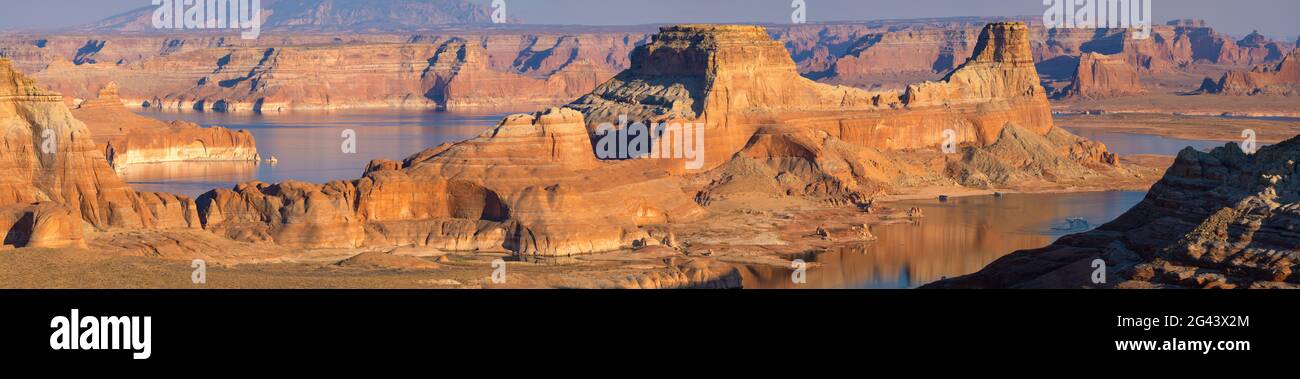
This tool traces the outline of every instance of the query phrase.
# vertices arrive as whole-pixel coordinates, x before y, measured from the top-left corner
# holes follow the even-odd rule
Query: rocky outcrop
[[[1271,66],[1261,66],[1249,71],[1235,71],[1229,72],[1216,82],[1207,79],[1201,88],[1201,92],[1231,95],[1278,95],[1289,96],[1300,95],[1300,48],[1291,52],[1282,62]]]
[[[73,117],[59,94],[38,87],[35,82],[15,71],[9,59],[0,59],[0,127],[3,131],[0,143],[0,206],[19,205],[24,207],[37,203],[49,203],[38,206],[39,219],[48,220],[44,215],[57,215],[61,213],[39,207],[58,206],[65,207],[71,217],[99,230],[118,228],[187,228],[199,226],[194,204],[190,199],[167,194],[139,193],[132,190],[115,174],[93,142],[91,133],[84,124]],[[27,235],[39,235],[38,240],[55,240],[76,241],[75,237],[59,238],[32,231]],[[57,221],[57,230],[72,231],[80,228],[65,227],[67,222]],[[43,223],[37,223],[31,228],[43,230]]]
[[[1241,47],[1254,48],[1263,47],[1272,42],[1269,39],[1261,34],[1256,30],[1237,42],[1237,45]]]
[[[112,167],[121,168],[129,164],[186,161],[260,161],[253,135],[246,130],[234,131],[220,127],[203,128],[196,124],[178,121],[168,123],[135,114],[124,107],[118,95],[116,84],[111,83],[100,91],[98,98],[82,102],[72,113],[89,128],[97,144]]]
[[[534,114],[511,116],[479,137],[461,143],[436,147],[415,155],[402,162],[373,162],[363,178],[320,185],[294,182],[277,184],[247,183],[230,190],[215,190],[199,199],[200,214],[207,229],[238,240],[311,247],[340,247],[410,245],[433,247],[445,251],[505,250],[524,255],[559,256],[615,250],[632,246],[633,241],[651,238],[640,226],[687,220],[699,215],[701,210],[682,189],[681,178],[671,176],[654,161],[604,162],[596,160],[581,114],[572,110],[556,108]]]
[[[87,246],[84,239],[82,220],[69,209],[59,204],[45,203],[0,205],[0,230],[5,232],[2,246],[36,248],[83,248]]]
[[[1054,128],[1044,137],[1013,124],[1004,128],[996,142],[986,147],[968,147],[963,151],[960,159],[949,160],[946,166],[946,174],[964,186],[978,188],[997,188],[1019,183],[1050,181],[1062,183],[1082,183],[1092,180],[1101,180],[1122,170],[1118,165],[1118,156],[1107,151],[1104,145],[1078,137],[1058,128]]]
[[[1118,58],[1096,53],[1087,53],[1081,56],[1071,85],[1062,93],[1062,97],[1096,99],[1138,94],[1144,92],[1138,72],[1128,63]]]
[[[1189,148],[1180,153],[1174,164],[1141,203],[1114,221],[1089,232],[1065,237],[1049,247],[1013,253],[996,261],[977,273],[936,283],[930,287],[947,288],[1065,288],[1098,287],[1140,288],[1151,287],[1202,288],[1271,288],[1300,286],[1300,276],[1295,275],[1300,254],[1296,249],[1300,236],[1295,231],[1300,222],[1300,183],[1296,181],[1300,156],[1300,137],[1262,148],[1255,155],[1247,154],[1234,143],[1207,153]],[[1105,283],[1093,282],[1094,260],[1105,261]]]

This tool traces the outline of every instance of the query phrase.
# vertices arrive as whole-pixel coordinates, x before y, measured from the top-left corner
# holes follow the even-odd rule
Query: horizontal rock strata
[[[252,133],[243,130],[235,131],[220,127],[203,128],[196,124],[178,121],[168,123],[135,114],[123,106],[114,83],[101,90],[98,99],[85,101],[72,111],[74,116],[89,128],[96,142],[112,167],[121,168],[131,164],[185,161],[256,161],[260,159]]]

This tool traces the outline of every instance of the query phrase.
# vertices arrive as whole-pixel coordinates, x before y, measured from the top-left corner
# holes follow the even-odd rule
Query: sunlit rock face
[[[0,205],[0,231],[5,231],[3,246],[38,248],[83,248],[87,246],[84,239],[82,222],[70,209],[59,204],[45,203]]]
[[[189,228],[199,226],[193,202],[189,199],[168,194],[140,193],[131,190],[112,170],[93,140],[93,136],[83,123],[74,118],[59,94],[38,87],[35,82],[15,71],[9,59],[0,59],[0,127],[3,131],[0,147],[0,205],[44,203],[40,207],[56,206],[66,207],[71,217],[97,229],[128,228]],[[58,230],[72,231],[78,228],[59,226]],[[53,211],[42,211],[37,214],[59,214]],[[61,238],[47,237],[53,241]]]
[[[627,65],[627,53],[645,37],[637,33],[573,33],[543,29],[533,32],[496,33],[456,30],[414,35],[364,34],[339,41],[323,35],[288,35],[256,41],[226,40],[194,36],[172,39],[142,36],[104,36],[102,49],[79,53],[87,42],[83,37],[59,36],[51,38],[47,48],[36,48],[21,39],[7,40],[0,36],[0,48],[38,72],[35,76],[50,88],[76,98],[93,99],[110,82],[118,83],[120,96],[128,106],[187,111],[196,110],[233,112],[362,109],[465,109],[488,108],[528,109],[566,103],[586,93]]]
[[[994,23],[982,30],[973,57],[940,81],[911,85],[902,93],[868,91],[819,83],[800,76],[790,55],[759,26],[682,25],[663,28],[653,42],[634,51],[632,67],[568,106],[583,112],[591,128],[625,115],[634,120],[660,121],[685,119],[705,122],[710,167],[716,167],[744,146],[761,125],[787,124],[820,130],[857,146],[891,150],[936,147],[945,142],[945,131],[953,130],[959,143],[989,144],[995,142],[1003,126],[1012,122],[1040,134],[1046,134],[1052,126],[1049,104],[1035,68],[1026,25],[1018,23]]]
[[[112,167],[120,169],[130,164],[188,161],[255,161],[260,159],[252,133],[245,131],[234,131],[220,127],[203,128],[196,124],[179,121],[168,123],[135,114],[126,108],[119,97],[117,84],[111,83],[103,88],[96,99],[84,101],[72,111],[74,116],[85,123],[92,133],[98,146]]]
[[[1144,92],[1138,72],[1129,64],[1119,58],[1096,53],[1088,53],[1081,56],[1071,85],[1064,92],[1063,97],[1096,99],[1137,94]]]

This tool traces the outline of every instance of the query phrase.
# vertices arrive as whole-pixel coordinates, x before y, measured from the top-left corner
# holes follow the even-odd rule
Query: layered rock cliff
[[[1075,72],[1071,85],[1062,92],[1062,97],[1095,99],[1130,95],[1144,92],[1138,72],[1129,64],[1119,58],[1096,53],[1086,53],[1080,57],[1078,67]]]
[[[1130,288],[1162,287],[1183,288],[1300,288],[1300,276],[1294,274],[1300,261],[1300,235],[1295,232],[1300,223],[1300,187],[1296,162],[1300,160],[1300,137],[1262,148],[1255,154],[1247,154],[1234,143],[1207,153],[1189,148],[1180,153],[1174,164],[1141,203],[1115,220],[1093,231],[1064,237],[1053,245],[1040,249],[1017,252],[996,261],[977,273],[940,282],[930,286],[940,288],[1050,288],[1111,287]],[[1095,260],[1105,261],[1105,283],[1094,283]]]
[[[683,25],[663,28],[652,43],[634,50],[632,67],[568,106],[582,111],[591,127],[603,122],[616,122],[621,115],[635,121],[695,120],[706,124],[709,167],[715,167],[743,147],[760,125],[783,123],[821,130],[837,138],[859,146],[889,150],[935,147],[945,142],[945,131],[952,129],[958,142],[986,145],[995,141],[1003,126],[1012,122],[1044,135],[1052,126],[1048,101],[1034,67],[1026,25],[1017,23],[994,23],[983,29],[973,57],[941,81],[909,86],[904,93],[863,91],[855,88],[818,83],[798,75],[791,57],[758,26]]]
[[[112,167],[121,168],[129,164],[184,161],[256,161],[260,159],[253,136],[247,130],[233,131],[220,127],[203,128],[196,124],[178,121],[168,123],[138,115],[126,109],[118,95],[116,84],[111,83],[101,90],[97,99],[82,102],[72,112],[77,119],[85,123],[93,135],[95,141]]]
[[[973,18],[953,18],[936,20],[877,21],[852,24],[802,25],[773,27],[774,36],[787,45],[804,75],[825,82],[867,88],[897,88],[912,82],[938,79],[961,63],[973,52],[980,27],[996,20]],[[1246,67],[1280,60],[1290,48],[1290,44],[1256,36],[1238,40],[1215,30],[1202,20],[1176,20],[1164,25],[1154,25],[1151,38],[1137,39],[1126,29],[1047,29],[1037,22],[1030,22],[1030,43],[1039,71],[1046,79],[1068,81],[1073,74],[1077,58],[1088,53],[1106,54],[1124,61],[1143,74],[1174,80],[1201,65],[1232,66]]]
[[[181,110],[268,111],[368,108],[424,108],[531,107],[561,104],[580,96],[610,77],[627,62],[626,54],[639,40],[624,34],[561,34],[531,33],[507,34],[450,32],[441,34],[407,36],[367,35],[348,40],[306,36],[285,37],[274,41],[252,42],[197,38],[151,41],[171,48],[151,46],[144,37],[118,37],[85,54],[87,60],[79,63],[68,57],[80,49],[68,41],[55,40],[28,59],[42,70],[37,78],[58,91],[82,98],[93,98],[97,90],[111,81],[121,84],[121,95],[131,106]]]
[[[132,190],[115,174],[93,141],[93,136],[83,123],[75,119],[64,103],[61,95],[38,87],[34,81],[15,71],[10,60],[0,58],[0,127],[3,131],[0,143],[0,206],[17,206],[8,210],[22,220],[8,226],[25,230],[10,230],[10,234],[32,236],[39,241],[76,241],[76,237],[52,237],[46,234],[51,229],[76,233],[82,224],[100,230],[118,228],[188,228],[199,226],[193,201],[168,194],[139,193]],[[68,216],[60,216],[63,211],[49,210],[53,206],[63,207]]]
[[[1295,49],[1281,62],[1275,65],[1257,67],[1249,71],[1232,71],[1227,73],[1216,82],[1207,79],[1201,90],[1204,92],[1231,95],[1278,95],[1289,96],[1300,95],[1300,49]]]

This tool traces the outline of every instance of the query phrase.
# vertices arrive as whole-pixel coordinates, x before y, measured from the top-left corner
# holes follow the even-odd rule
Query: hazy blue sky
[[[510,16],[535,24],[620,25],[677,22],[789,22],[792,0],[506,0]],[[1045,7],[1040,0],[805,0],[808,5],[808,22],[932,17],[1041,15]],[[1219,30],[1239,36],[1256,29],[1271,37],[1293,40],[1300,34],[1300,23],[1295,19],[1300,13],[1300,0],[1152,0],[1156,23],[1176,18],[1199,18],[1207,20]],[[132,9],[151,5],[149,0],[0,0],[0,29],[25,28],[55,28],[90,22]],[[486,4],[492,0],[470,0]]]

